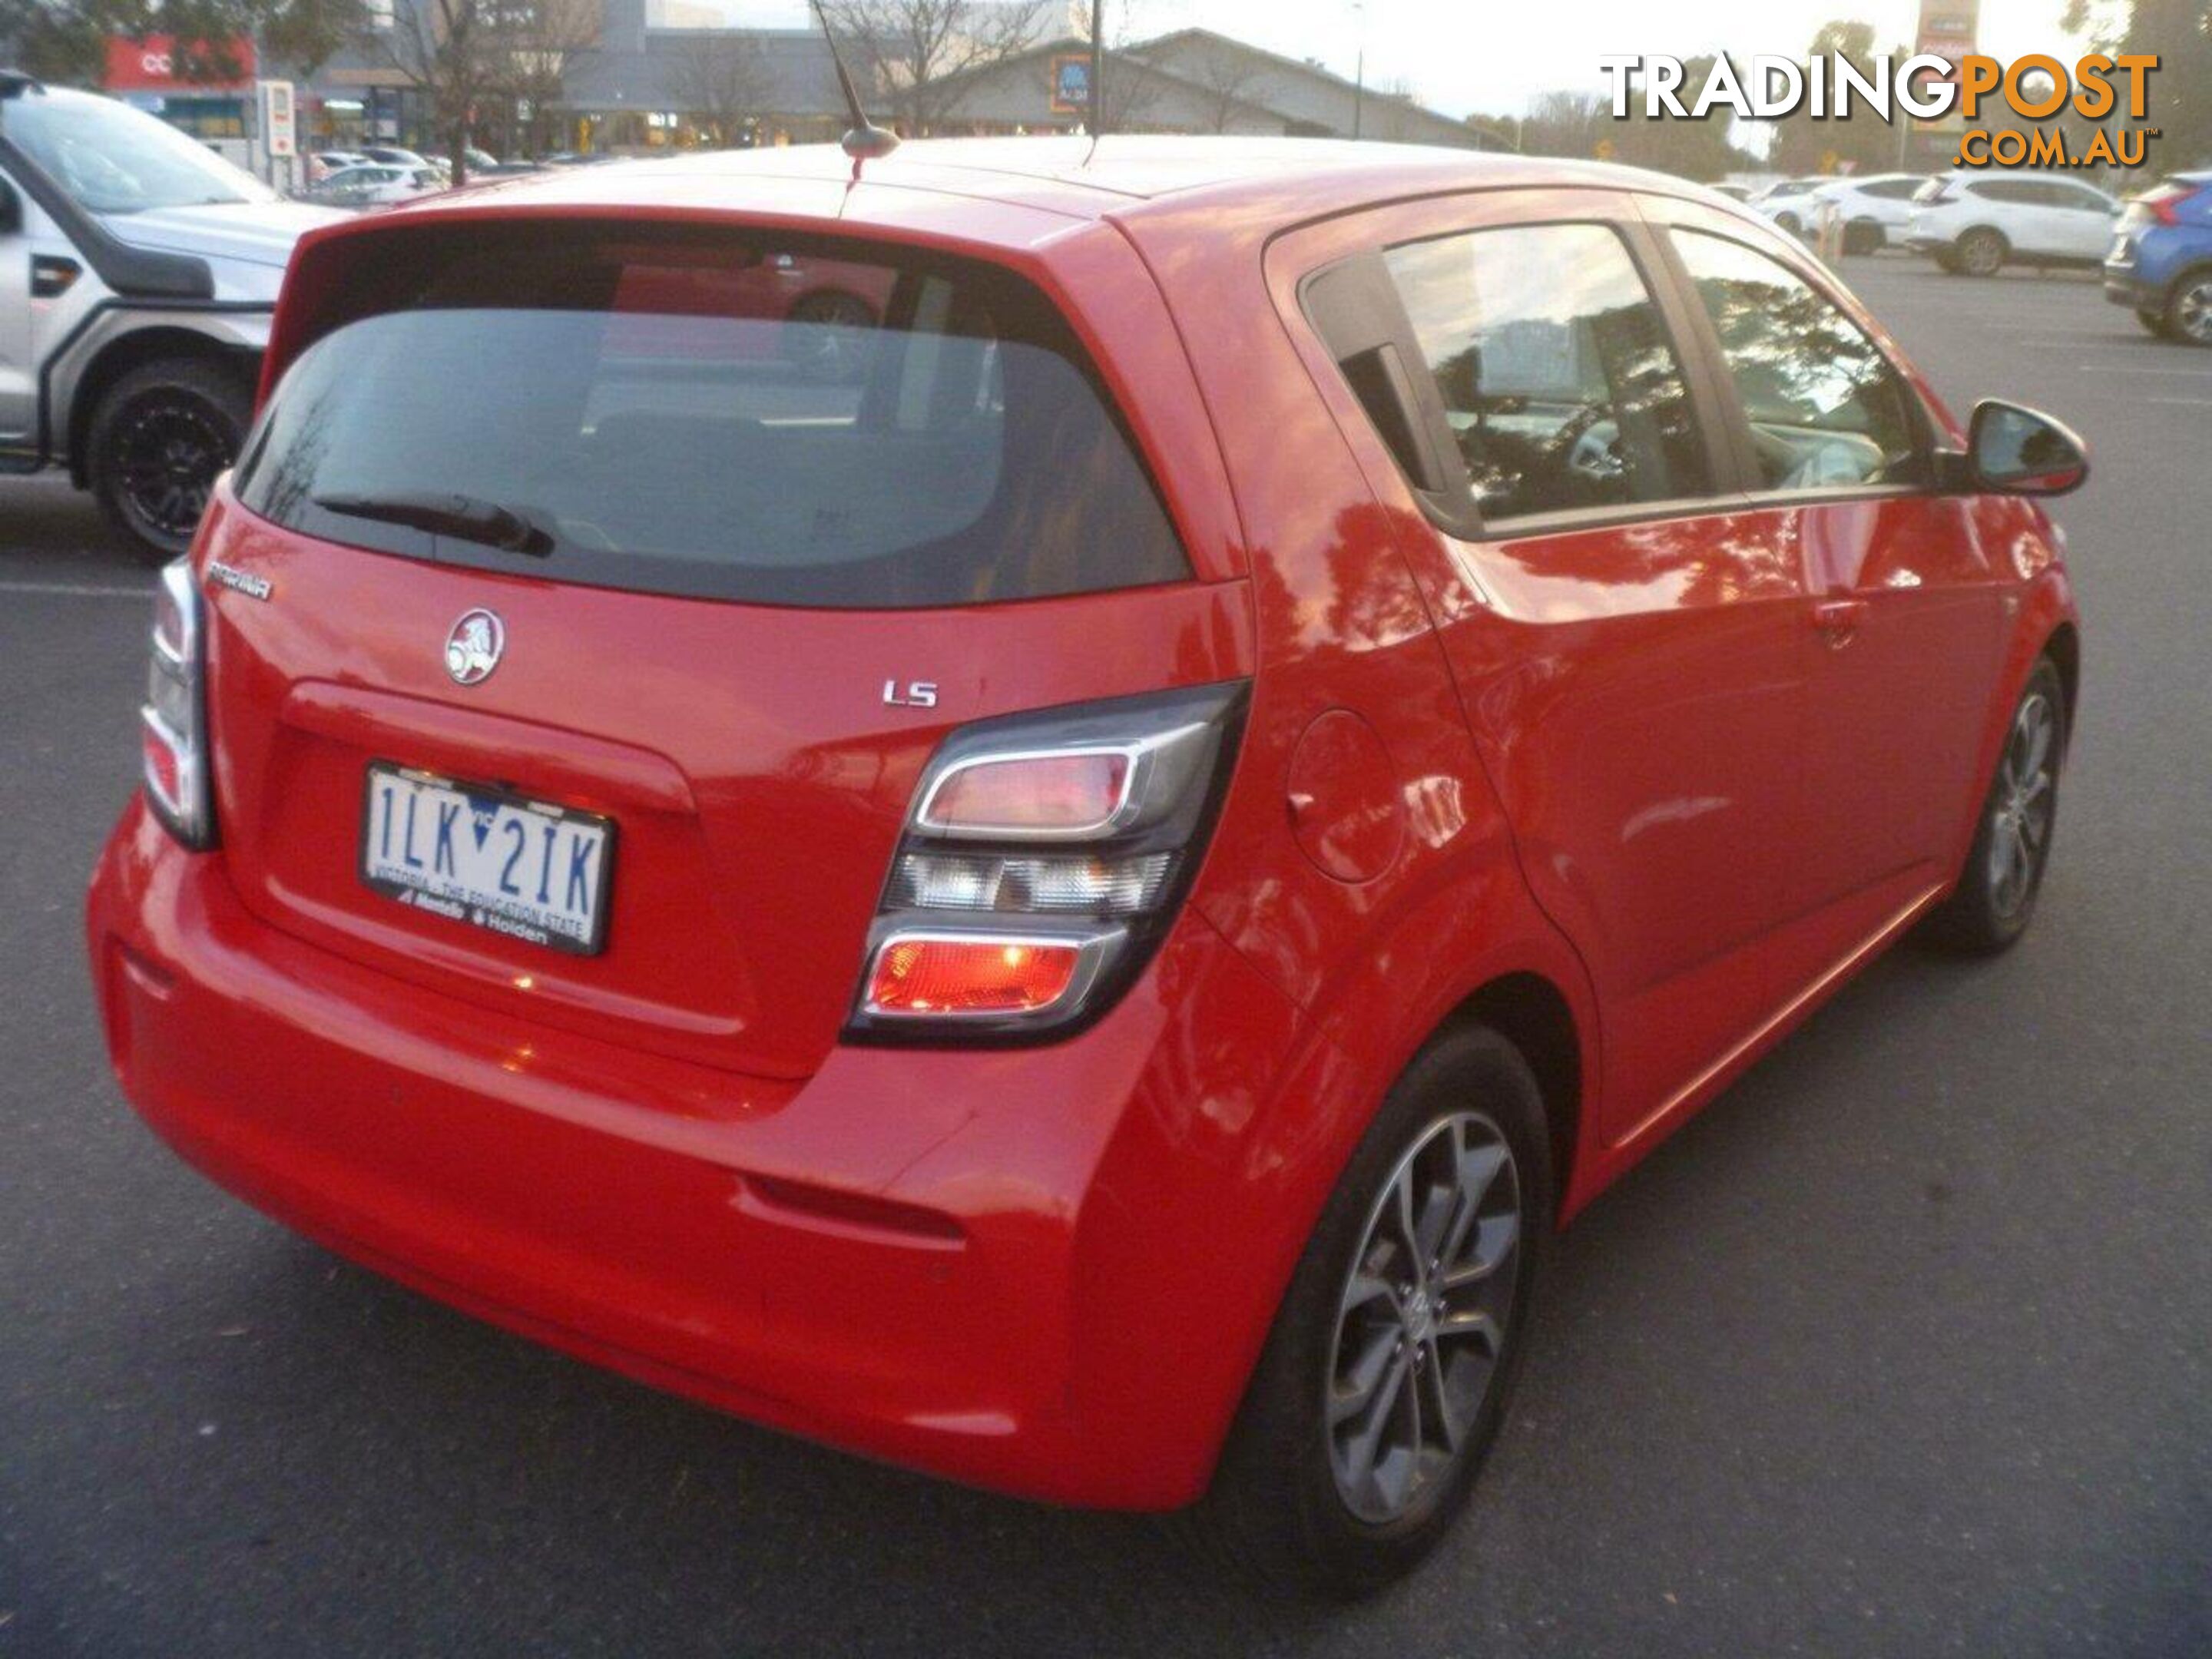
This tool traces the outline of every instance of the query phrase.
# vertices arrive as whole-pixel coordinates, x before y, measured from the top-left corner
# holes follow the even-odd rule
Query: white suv
[[[1944,270],[1978,276],[1991,276],[2006,264],[2100,266],[2111,241],[2122,204],[2104,191],[2074,179],[2037,174],[1991,174],[1952,172],[1929,180],[1917,193],[1904,237],[1912,249],[1931,255]]]
[[[1848,254],[1872,253],[1900,239],[1913,212],[1914,196],[1929,180],[1925,173],[1895,173],[1840,178],[1820,185],[1814,193],[1818,202],[1832,205],[1843,226],[1843,251]],[[1814,208],[1813,223],[1818,225],[1818,208]]]

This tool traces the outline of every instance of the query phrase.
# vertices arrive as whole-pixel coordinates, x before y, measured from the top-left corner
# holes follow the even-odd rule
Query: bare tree
[[[466,150],[493,110],[504,100],[525,99],[535,112],[542,103],[558,103],[564,76],[575,56],[596,47],[603,21],[601,0],[403,0],[394,7],[391,25],[369,37],[374,53],[429,100],[435,132],[450,152],[453,184],[466,182]]]
[[[496,0],[402,0],[393,7],[390,23],[368,37],[374,52],[428,101],[434,132],[451,153],[454,184],[465,182],[466,150],[471,141],[480,107],[499,92],[502,64],[494,40]]]
[[[684,111],[711,130],[718,145],[734,145],[748,118],[759,114],[769,87],[769,73],[757,40],[747,34],[720,33],[687,46],[669,78],[669,92]]]
[[[1226,132],[1240,106],[1247,102],[1259,77],[1253,56],[1241,50],[1224,51],[1210,46],[1194,62],[1185,66],[1189,78],[1206,92],[1211,130],[1217,134]]]
[[[506,67],[497,77],[501,93],[514,104],[519,123],[526,115],[529,149],[540,153],[549,116],[565,101],[567,80],[580,58],[599,49],[605,26],[605,0],[508,0],[495,8],[494,44]]]
[[[824,9],[841,40],[858,47],[852,55],[868,66],[911,136],[926,136],[956,109],[963,88],[946,82],[1002,63],[1029,49],[1036,41],[1040,21],[1035,8],[1003,0],[830,0]]]

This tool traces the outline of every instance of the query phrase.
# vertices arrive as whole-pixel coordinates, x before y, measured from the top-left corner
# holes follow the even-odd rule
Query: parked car
[[[1748,198],[1751,207],[1790,235],[1802,237],[1809,234],[1814,226],[1820,190],[1835,181],[1827,175],[1817,175],[1778,180],[1764,187]]]
[[[761,248],[717,265],[646,267],[628,276],[617,296],[618,314],[609,332],[615,344],[635,360],[680,363],[705,358],[787,362],[809,380],[845,381],[865,371],[879,324],[892,300],[896,274],[879,263],[827,258],[781,248]],[[771,329],[733,330],[725,325],[732,319],[758,319],[792,325]]]
[[[307,159],[307,182],[311,186],[320,183],[336,172],[368,164],[370,158],[357,152],[341,150],[326,150],[310,154]]]
[[[1978,276],[1992,276],[2008,263],[2038,266],[2095,266],[2105,256],[2121,205],[2107,193],[2077,180],[2053,176],[1951,172],[1929,179],[1917,193],[1903,237],[1908,246],[1933,258],[1945,271]]]
[[[1928,182],[1928,174],[1898,173],[1832,179],[1823,183],[1812,192],[1816,204],[1809,228],[1817,228],[1820,204],[1832,207],[1840,221],[1843,252],[1850,255],[1870,254],[1900,239],[1911,217],[1915,193]]]
[[[327,206],[352,209],[397,204],[447,189],[447,175],[434,168],[370,163],[337,171],[305,193],[305,199]]]
[[[245,433],[277,288],[295,239],[335,216],[290,202],[173,128],[121,102],[0,70],[0,473],[64,465],[76,487],[91,489],[114,528],[151,559],[167,560],[186,546],[216,476],[234,461]]]
[[[2130,307],[2147,330],[2186,343],[2212,348],[2212,170],[2173,174],[2130,202],[2118,226],[2118,235],[2104,264],[2105,291],[2109,301]]]
[[[1992,402],[1962,428],[1833,276],[1758,216],[1672,177],[1395,146],[1032,138],[915,144],[861,168],[835,147],[687,158],[535,182],[348,222],[304,244],[280,314],[259,436],[161,592],[144,723],[145,780],[97,865],[86,924],[108,1049],[137,1109],[206,1174],[338,1249],[483,1316],[734,1413],[939,1474],[1058,1503],[1190,1511],[1189,1526],[1255,1575],[1304,1589],[1357,1594],[1409,1569],[1449,1526],[1504,1415],[1554,1231],[1917,924],[1960,950],[2001,951],[2028,926],[2050,850],[2077,677],[2076,617],[2044,495],[2081,481],[2080,444],[2047,417]],[[739,343],[807,325],[666,302],[791,250],[878,272],[890,292],[862,379],[796,387]],[[609,323],[665,314],[696,343],[687,374],[637,360]]]
[[[425,169],[437,169],[439,164],[434,160],[413,150],[396,146],[380,145],[362,146],[362,155],[371,162],[380,165],[417,170]]]

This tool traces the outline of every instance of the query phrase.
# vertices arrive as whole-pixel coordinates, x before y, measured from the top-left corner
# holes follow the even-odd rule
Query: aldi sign
[[[1089,106],[1091,61],[1088,55],[1058,55],[1052,59],[1052,79],[1050,106],[1054,113],[1078,115],[1086,113]]]

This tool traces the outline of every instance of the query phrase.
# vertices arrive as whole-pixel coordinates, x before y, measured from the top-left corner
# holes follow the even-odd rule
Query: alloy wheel
[[[225,422],[202,400],[181,391],[156,391],[140,398],[126,410],[115,435],[114,461],[119,500],[128,514],[150,538],[180,545],[194,533],[218,475],[235,459],[235,441]]]
[[[1324,1416],[1331,1467],[1339,1495],[1355,1516],[1377,1525],[1401,1519],[1456,1471],[1472,1447],[1474,1427],[1501,1368],[1513,1309],[1522,1213],[1519,1176],[1508,1141],[1495,1122],[1480,1112],[1464,1110],[1432,1122],[1399,1162],[1372,1207],[1340,1296],[1329,1364]]]
[[[2174,324],[2179,332],[2195,343],[2212,346],[2212,275],[2197,278],[2176,295],[2173,309]]]
[[[2023,702],[2008,735],[2002,763],[1988,848],[1987,872],[1992,906],[2001,917],[2017,916],[2033,895],[2050,842],[2055,805],[2057,714],[2048,697],[2038,691]]]
[[[1978,276],[1992,276],[2001,268],[2003,258],[2003,246],[1994,234],[1986,231],[1971,232],[1960,246],[1959,257],[1962,268],[1970,274]]]

